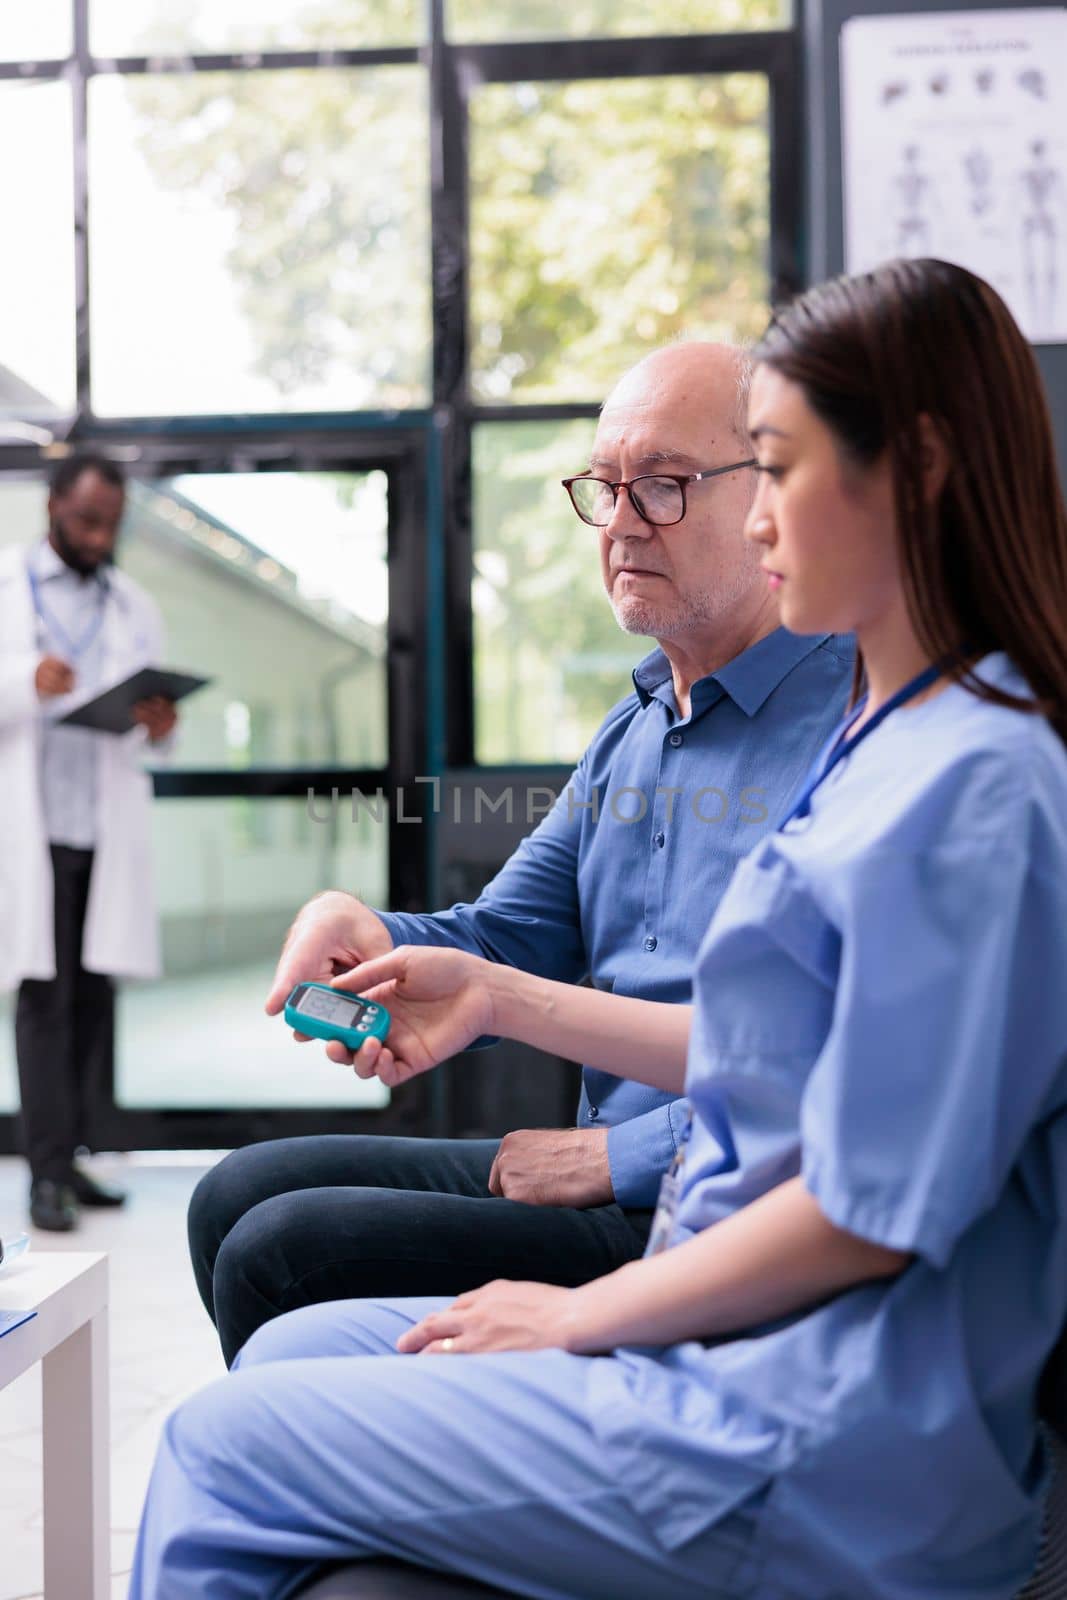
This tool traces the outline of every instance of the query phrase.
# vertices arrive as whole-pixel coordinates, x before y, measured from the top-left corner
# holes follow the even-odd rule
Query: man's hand
[[[133,722],[146,728],[150,742],[156,743],[167,737],[173,730],[178,720],[174,703],[162,697],[156,696],[137,702],[132,709]]]
[[[35,686],[38,697],[42,700],[66,694],[72,691],[75,686],[75,675],[71,666],[59,657],[47,655],[39,661],[35,675]]]
[[[498,1280],[458,1297],[450,1307],[433,1313],[402,1335],[397,1344],[399,1353],[448,1354],[546,1348],[568,1348],[573,1295],[569,1289],[543,1284]]]
[[[326,983],[366,961],[387,953],[393,948],[392,939],[382,920],[356,897],[338,891],[328,891],[306,904],[298,914],[286,939],[266,1003],[266,1011],[271,1016],[281,1012],[292,989],[300,982]]]
[[[614,1195],[608,1157],[606,1129],[569,1129],[565,1130],[517,1130],[504,1136],[489,1174],[490,1193],[527,1204],[584,1208],[613,1203]]]

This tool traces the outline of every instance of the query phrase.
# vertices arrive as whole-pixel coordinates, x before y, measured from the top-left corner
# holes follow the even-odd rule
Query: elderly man
[[[578,516],[595,531],[605,587],[620,626],[659,645],[634,671],[634,689],[606,717],[559,803],[473,903],[432,915],[379,914],[344,893],[326,892],[299,912],[282,955],[266,1009],[277,1014],[297,981],[324,979],[398,943],[452,944],[542,975],[668,1002],[688,1002],[696,948],[736,862],[776,821],[844,709],[851,669],[851,647],[833,638],[797,638],[782,631],[756,555],[741,536],[756,477],[744,420],[748,368],[739,350],[691,342],[654,353],[621,379],[603,409],[588,470],[566,484]],[[200,1291],[230,1361],[259,1325],[282,1312],[325,1299],[456,1294],[499,1276],[576,1286],[643,1253],[659,1183],[685,1125],[685,1103],[602,1072],[585,1071],[576,1128],[514,1131],[498,1142],[345,1136],[299,1138],[257,1145],[231,1154],[201,1182],[190,1208],[190,1241]]]

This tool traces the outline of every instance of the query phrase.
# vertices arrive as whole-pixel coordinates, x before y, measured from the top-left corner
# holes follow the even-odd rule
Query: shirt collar
[[[33,572],[39,581],[44,582],[65,577],[81,580],[81,575],[77,573],[64,562],[46,537],[37,547],[33,555]],[[99,567],[91,576],[106,591],[109,587],[109,580],[106,567]]]
[[[831,635],[799,636],[779,627],[720,668],[694,684],[691,693],[694,709],[711,703],[725,692],[748,717],[756,715],[768,698],[797,664],[826,641]],[[646,707],[656,690],[671,680],[670,663],[662,649],[656,648],[633,671],[634,686],[642,705]]]

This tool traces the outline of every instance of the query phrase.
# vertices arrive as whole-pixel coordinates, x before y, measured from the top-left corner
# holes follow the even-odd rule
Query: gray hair
[[[753,346],[749,340],[738,345],[738,364],[736,382],[736,406],[734,426],[738,440],[746,449],[750,449],[752,443],[748,429],[748,412],[754,365],[752,354]]]

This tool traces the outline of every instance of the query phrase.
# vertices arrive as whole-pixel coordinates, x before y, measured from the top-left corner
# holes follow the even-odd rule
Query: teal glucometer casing
[[[318,983],[299,983],[290,993],[284,1009],[285,1020],[294,1030],[309,1036],[325,1040],[338,1040],[353,1052],[358,1051],[367,1038],[386,1039],[391,1020],[387,1010],[376,1002]]]

